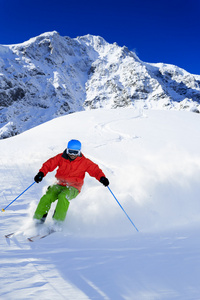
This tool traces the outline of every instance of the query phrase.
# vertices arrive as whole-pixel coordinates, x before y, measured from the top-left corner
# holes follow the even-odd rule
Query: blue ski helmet
[[[81,142],[77,140],[70,140],[68,143],[67,148],[71,150],[81,150]]]

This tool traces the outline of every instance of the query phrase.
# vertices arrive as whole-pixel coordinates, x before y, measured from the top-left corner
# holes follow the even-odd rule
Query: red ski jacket
[[[59,154],[54,157],[51,158],[44,163],[39,171],[43,172],[45,177],[48,172],[52,172],[57,166],[58,168],[55,177],[57,178],[58,182],[59,185],[68,186],[72,186],[76,188],[80,191],[84,182],[85,172],[89,173],[90,176],[94,177],[99,181],[101,177],[106,175],[102,172],[102,171],[98,166],[98,165],[94,163],[83,155],[79,156],[74,160],[70,160],[69,156],[67,154],[65,150],[64,152]]]

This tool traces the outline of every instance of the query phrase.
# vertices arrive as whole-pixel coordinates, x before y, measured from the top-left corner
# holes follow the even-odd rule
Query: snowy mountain
[[[0,138],[5,138],[19,133],[59,116],[86,109],[101,108],[109,108],[137,106],[148,108],[186,109],[198,112],[200,108],[200,76],[191,74],[182,69],[172,65],[143,63],[134,52],[129,51],[127,47],[119,47],[116,43],[112,44],[107,43],[102,37],[89,35],[75,38],[62,37],[55,31],[42,34],[23,43],[14,45],[0,45],[0,111],[1,115],[0,122]]]
[[[40,184],[35,184],[3,212],[0,210],[0,254],[1,258],[0,287],[0,300],[33,300],[37,299],[86,300],[200,300],[200,242],[199,238],[200,216],[199,186],[200,170],[200,142],[198,138],[200,123],[199,115],[181,111],[155,110],[144,110],[132,108],[119,108],[113,110],[107,109],[84,111],[56,118],[19,135],[0,141],[1,208],[5,207],[32,183],[35,175],[45,160],[63,151],[71,138],[79,138],[82,142],[84,155],[98,163],[109,179],[111,189],[123,207],[139,230],[136,231],[107,188],[87,174],[82,191],[76,198],[71,201],[62,232],[57,232],[42,240],[31,243],[25,238],[37,230],[32,225],[32,216],[40,198],[50,184],[55,182],[55,172],[49,173]],[[46,226],[52,225],[53,204],[46,221]],[[4,239],[4,235],[17,230],[16,236],[9,240]]]

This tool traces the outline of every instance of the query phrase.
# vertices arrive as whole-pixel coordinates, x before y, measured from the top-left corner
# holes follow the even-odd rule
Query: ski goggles
[[[79,150],[67,149],[67,154],[71,155],[80,156],[81,151]]]

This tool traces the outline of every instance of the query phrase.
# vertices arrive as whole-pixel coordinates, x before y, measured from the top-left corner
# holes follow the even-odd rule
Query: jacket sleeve
[[[60,154],[56,155],[57,156],[51,158],[44,163],[39,171],[44,173],[44,175],[45,177],[48,172],[52,172],[58,165],[61,157],[61,154]]]
[[[92,160],[87,159],[87,167],[86,171],[88,172],[90,176],[94,177],[99,181],[102,176],[106,177],[105,176],[105,175],[101,169],[100,169],[98,165],[91,161]]]

